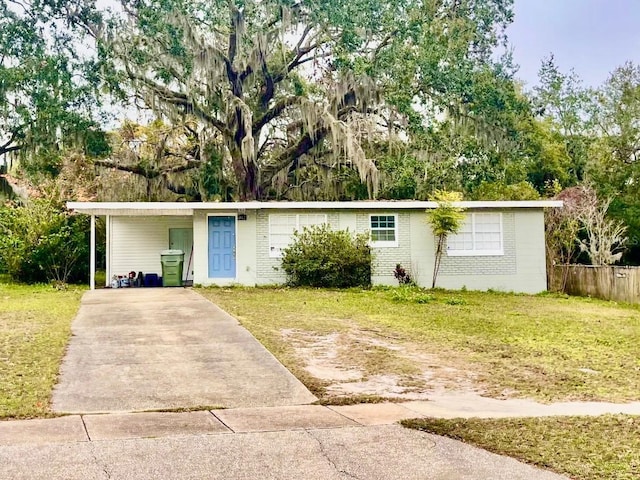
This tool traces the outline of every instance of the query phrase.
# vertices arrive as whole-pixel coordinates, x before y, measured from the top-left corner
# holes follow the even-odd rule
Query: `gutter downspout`
[[[105,286],[109,286],[111,279],[111,216],[107,214],[105,224],[106,222],[106,273]]]
[[[95,286],[96,254],[96,243],[95,220],[95,215],[91,215],[90,241],[90,278],[89,280],[90,290],[95,290]]]

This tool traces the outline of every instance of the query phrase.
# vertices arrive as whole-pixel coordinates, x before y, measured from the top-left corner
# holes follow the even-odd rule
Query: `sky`
[[[562,73],[566,73],[573,68],[585,85],[595,87],[601,85],[615,68],[629,61],[640,64],[640,0],[514,0],[514,22],[508,27],[507,34],[513,47],[514,61],[521,67],[516,76],[525,82],[526,87],[531,87],[537,83],[537,75],[542,59],[553,53],[557,65]]]

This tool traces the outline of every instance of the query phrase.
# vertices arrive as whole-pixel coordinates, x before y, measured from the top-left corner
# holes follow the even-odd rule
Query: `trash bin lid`
[[[182,250],[172,249],[168,249],[170,250],[165,250],[160,252],[161,255],[184,255],[184,253]]]

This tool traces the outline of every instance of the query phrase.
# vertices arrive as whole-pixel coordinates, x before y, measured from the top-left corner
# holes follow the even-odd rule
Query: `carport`
[[[104,217],[106,226],[106,278],[108,283],[113,274],[124,273],[112,271],[112,245],[113,239],[110,226],[112,217],[120,217],[127,218],[134,222],[139,222],[143,219],[161,217],[170,225],[172,219],[181,218],[182,222],[177,222],[175,230],[186,229],[192,229],[192,220],[185,223],[185,219],[193,219],[193,204],[170,202],[142,203],[138,202],[68,202],[67,208],[77,213],[89,215],[91,219],[90,226],[90,260],[89,283],[91,291],[95,289],[96,257],[97,246],[96,239],[96,217]],[[153,255],[157,255],[159,261],[159,251],[172,247],[172,238],[167,238],[163,245],[151,250]],[[188,250],[185,254],[188,262],[190,252]],[[145,237],[145,241],[149,242],[149,237]]]

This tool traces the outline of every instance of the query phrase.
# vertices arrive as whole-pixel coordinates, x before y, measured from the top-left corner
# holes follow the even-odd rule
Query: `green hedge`
[[[356,235],[344,230],[333,230],[327,225],[304,228],[302,232],[296,232],[294,242],[283,251],[282,267],[288,276],[289,284],[296,286],[306,286],[332,288],[367,287],[371,285],[371,267],[372,255],[368,243],[369,239],[367,234]]]
[[[78,283],[87,281],[89,254],[89,243],[88,239],[89,221],[85,216],[72,215],[55,202],[45,199],[32,199],[25,205],[13,205],[0,207],[0,270],[8,273],[13,280],[28,283],[37,283],[51,281]]]

